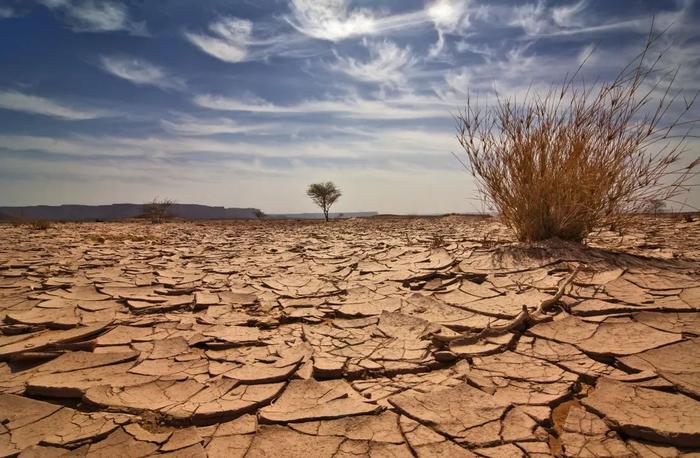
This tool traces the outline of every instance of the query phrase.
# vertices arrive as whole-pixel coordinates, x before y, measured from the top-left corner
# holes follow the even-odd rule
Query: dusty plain
[[[448,216],[429,218],[377,218],[324,222],[274,221],[56,224],[45,231],[0,224],[0,456],[340,457],[508,457],[512,456],[661,457],[700,456],[700,224],[675,217],[639,217],[625,236],[608,230],[594,235],[586,247],[554,241],[528,247],[513,242],[508,230],[491,218]]]

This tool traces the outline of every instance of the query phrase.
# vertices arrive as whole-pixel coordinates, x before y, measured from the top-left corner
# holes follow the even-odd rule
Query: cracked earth
[[[523,457],[675,457],[700,455],[700,226],[668,217],[639,219],[626,235],[604,231],[593,236],[586,247],[555,241],[527,247],[513,242],[508,230],[491,219],[450,216],[439,218],[373,218],[325,223],[284,221],[145,224],[139,223],[58,224],[43,232],[4,224],[0,229],[0,456],[352,457]]]

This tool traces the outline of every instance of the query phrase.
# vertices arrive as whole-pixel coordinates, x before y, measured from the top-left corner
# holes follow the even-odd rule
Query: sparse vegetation
[[[256,218],[261,219],[265,218],[267,216],[262,210],[258,209],[257,208],[254,212]]]
[[[483,110],[468,97],[466,107],[457,117],[457,137],[468,158],[463,164],[475,177],[483,199],[500,214],[501,220],[514,230],[520,241],[535,241],[554,237],[581,242],[595,227],[611,226],[621,227],[631,214],[648,209],[650,200],[665,202],[684,192],[700,161],[696,159],[685,166],[681,164],[684,142],[696,120],[685,120],[696,98],[684,99],[672,90],[677,70],[665,71],[660,64],[661,55],[651,56],[657,38],[651,33],[643,51],[611,81],[587,87],[575,73],[558,87],[553,87],[544,95],[529,95],[523,100],[499,99],[496,105]]]
[[[663,212],[666,210],[666,202],[660,199],[650,199],[647,206],[646,211],[646,212],[655,214]]]
[[[154,198],[152,202],[143,205],[143,217],[149,219],[154,224],[158,224],[163,222],[172,216],[170,210],[175,201],[168,199],[162,199]]]
[[[314,203],[322,209],[326,223],[329,219],[329,209],[341,196],[341,192],[334,183],[329,181],[324,183],[315,183],[308,186],[307,195],[311,198]]]
[[[29,227],[30,229],[35,230],[46,230],[52,227],[52,223],[50,221],[44,220],[29,220],[31,221],[27,221],[25,225]]]
[[[53,225],[50,221],[46,220],[36,219],[25,219],[21,217],[16,217],[11,219],[11,223],[13,227],[25,227],[29,228],[33,230],[46,230],[52,227]]]
[[[432,235],[430,242],[430,248],[431,248],[435,249],[440,248],[446,245],[446,243],[443,235],[437,233]]]

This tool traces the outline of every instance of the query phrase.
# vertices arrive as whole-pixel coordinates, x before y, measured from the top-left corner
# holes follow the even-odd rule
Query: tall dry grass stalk
[[[459,142],[467,154],[466,166],[476,178],[478,187],[487,204],[499,212],[503,222],[512,228],[521,241],[533,241],[556,237],[580,242],[595,228],[623,224],[629,215],[648,207],[651,200],[667,201],[686,191],[700,161],[696,159],[686,166],[680,163],[686,141],[698,120],[686,120],[697,95],[690,100],[680,98],[673,88],[677,72],[662,69],[661,56],[651,57],[657,37],[650,33],[643,51],[611,81],[587,87],[578,80],[581,67],[571,77],[541,96],[529,94],[524,101],[501,100],[494,106],[482,109],[468,97],[465,109],[456,117]]]

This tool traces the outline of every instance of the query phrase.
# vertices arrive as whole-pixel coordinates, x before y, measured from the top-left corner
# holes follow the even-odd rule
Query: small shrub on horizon
[[[676,71],[662,71],[659,58],[651,58],[652,47],[658,38],[652,31],[642,52],[611,81],[592,86],[579,83],[577,73],[543,95],[528,95],[524,101],[502,100],[483,111],[468,97],[466,108],[457,115],[457,137],[468,158],[463,164],[475,176],[480,193],[488,205],[498,211],[503,222],[514,230],[520,241],[536,241],[554,237],[581,242],[595,228],[607,226],[622,227],[632,214],[667,201],[686,191],[700,159],[696,159],[685,166],[680,164],[684,143],[697,120],[685,120],[696,98],[683,101],[684,105],[674,112],[679,101],[672,91]]]
[[[661,213],[666,211],[666,202],[660,199],[655,199],[653,198],[648,201],[647,206],[645,209],[645,213],[649,213],[656,214]]]
[[[142,217],[150,220],[154,224],[158,224],[163,222],[172,216],[170,210],[174,203],[174,201],[170,199],[162,199],[154,198],[152,202],[144,204]]]

